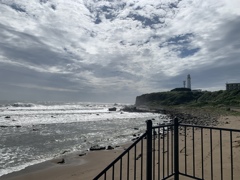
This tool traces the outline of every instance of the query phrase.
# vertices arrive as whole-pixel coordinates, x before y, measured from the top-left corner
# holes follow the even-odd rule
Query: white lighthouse
[[[190,74],[188,74],[187,79],[187,88],[191,89],[191,79]]]

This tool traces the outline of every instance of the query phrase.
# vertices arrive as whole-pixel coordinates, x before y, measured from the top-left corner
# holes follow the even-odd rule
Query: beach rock
[[[0,127],[3,128],[9,127],[5,125],[1,125]]]
[[[96,145],[91,147],[90,146],[90,151],[94,151],[103,150],[107,149],[103,146]]]
[[[87,154],[85,153],[80,153],[79,156],[85,156]]]
[[[69,152],[69,150],[65,150],[60,154],[64,154],[68,152]]]
[[[113,150],[115,148],[111,146],[107,146],[108,147],[105,149],[109,150]]]
[[[57,160],[57,164],[64,164],[65,162],[64,158],[60,159],[58,162]]]
[[[142,156],[142,154],[139,154],[136,158],[136,160],[140,159]]]
[[[6,119],[9,119],[11,117],[9,116],[5,116]]]
[[[112,108],[107,109],[110,111],[116,111],[118,109],[116,107],[112,107]]]
[[[136,141],[139,137],[135,137],[137,138],[133,138],[132,141]]]

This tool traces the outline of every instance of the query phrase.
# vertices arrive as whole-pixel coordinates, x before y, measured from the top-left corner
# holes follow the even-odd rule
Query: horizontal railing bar
[[[179,172],[180,175],[194,179],[199,180],[205,180],[197,177],[196,177],[186,174]]]
[[[126,154],[135,146],[136,146],[138,142],[142,140],[146,135],[147,134],[146,132],[142,135],[130,146],[121,154],[111,163],[101,172],[92,180],[96,180],[98,179],[107,171],[116,163]]]
[[[162,128],[167,127],[173,127],[173,124],[167,124],[165,125],[153,126],[152,129]]]
[[[238,129],[223,128],[217,127],[213,127],[205,126],[195,125],[185,124],[179,123],[179,126],[193,127],[207,129],[219,130],[228,131],[236,132],[240,132],[240,130]]]

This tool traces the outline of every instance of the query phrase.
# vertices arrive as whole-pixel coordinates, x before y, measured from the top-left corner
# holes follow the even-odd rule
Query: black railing
[[[240,169],[239,159],[240,151],[240,130],[214,127],[209,127],[179,123],[177,118],[175,118],[172,124],[161,125],[157,126],[152,126],[152,120],[147,120],[147,131],[97,176],[93,180],[101,179],[108,180],[106,179],[135,180],[163,180],[174,176],[174,180],[179,180],[180,176],[201,180],[215,179],[220,180],[239,179]]]
[[[122,180],[122,179],[126,180],[130,180],[135,179],[145,180],[144,175],[145,169],[144,162],[146,162],[146,150],[143,148],[145,143],[144,138],[146,138],[147,134],[148,133],[145,133],[141,136],[129,147],[117,158],[110,164],[100,173],[93,179],[95,180],[102,179],[107,180],[105,179],[110,179],[115,180],[113,179],[118,179]],[[118,173],[114,172],[118,167]],[[137,152],[137,148],[139,150],[140,148],[140,152]],[[138,173],[137,170],[137,165],[138,167]]]
[[[240,130],[236,129],[232,129],[213,127],[209,127],[194,125],[184,124],[180,123],[179,125],[182,130],[181,131],[182,136],[179,141],[179,146],[181,146],[179,156],[182,160],[183,165],[181,167],[179,174],[184,176],[191,177],[195,179],[206,179],[227,180],[240,179],[239,175],[240,175],[239,157],[240,153]]]

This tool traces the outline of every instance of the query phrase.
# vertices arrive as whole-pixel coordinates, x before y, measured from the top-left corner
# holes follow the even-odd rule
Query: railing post
[[[179,180],[179,134],[178,129],[179,127],[178,118],[174,118],[174,170],[175,174],[174,176],[174,180]]]
[[[148,120],[146,121],[147,125],[147,157],[146,162],[147,160],[146,165],[147,166],[146,169],[147,169],[146,174],[146,180],[152,180],[152,121],[150,120]]]

